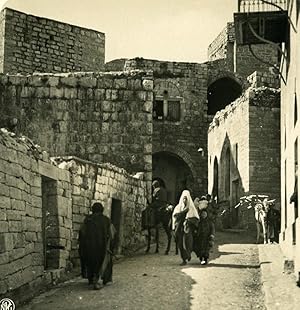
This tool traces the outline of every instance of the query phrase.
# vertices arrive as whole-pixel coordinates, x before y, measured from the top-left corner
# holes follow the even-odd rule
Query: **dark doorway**
[[[112,198],[111,213],[111,221],[114,226],[116,230],[116,234],[114,242],[114,252],[118,252],[120,245],[120,234],[121,222],[122,208],[122,204],[121,200]]]
[[[44,269],[55,269],[59,268],[59,263],[60,249],[63,249],[59,245],[59,228],[58,217],[57,194],[57,182],[54,180],[47,177],[42,176],[42,233],[43,243],[44,265]]]
[[[220,110],[224,109],[226,105],[232,102],[239,97],[242,93],[242,89],[241,85],[231,78],[225,77],[218,80],[214,82],[209,86],[207,91],[208,109],[208,115],[214,115]]]
[[[177,205],[182,190],[187,189],[192,189],[194,185],[194,182],[191,170],[184,160],[178,156],[172,153],[166,152],[159,152],[152,155],[152,166],[153,180],[159,180],[166,190],[167,192],[167,199],[169,203]]]

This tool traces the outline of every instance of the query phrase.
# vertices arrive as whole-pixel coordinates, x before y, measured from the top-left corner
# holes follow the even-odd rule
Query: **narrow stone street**
[[[173,249],[168,257],[163,254],[163,244],[160,254],[138,254],[132,257],[123,259],[114,265],[114,283],[98,291],[91,290],[85,281],[79,278],[69,281],[46,293],[36,298],[29,304],[19,309],[25,310],[80,309],[120,309],[124,310],[141,309],[178,309],[182,310],[189,309],[238,309],[264,309],[260,283],[260,273],[257,247],[253,242],[253,238],[244,234],[219,232],[217,236],[217,242],[208,265],[204,267],[199,264],[198,260],[194,255],[188,265],[184,267],[179,266],[180,260],[174,253]]]

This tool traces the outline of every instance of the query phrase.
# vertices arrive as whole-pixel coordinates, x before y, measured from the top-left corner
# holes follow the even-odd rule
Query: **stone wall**
[[[207,77],[208,75],[207,64],[168,62],[137,58],[126,61],[125,66],[126,70],[134,69],[153,70],[154,84],[154,94],[155,100],[175,101],[179,101],[180,105],[180,119],[176,121],[169,120],[167,117],[162,120],[153,120],[153,154],[163,152],[174,155],[184,161],[193,176],[188,182],[187,186],[193,193],[198,195],[206,193],[207,189],[207,129],[208,125],[207,110]],[[199,147],[203,147],[203,157],[198,151]]]
[[[67,268],[68,256],[71,249],[71,234],[72,224],[71,193],[69,173],[52,165],[47,154],[25,137],[16,138],[5,130],[1,129],[0,134],[0,296],[7,297],[11,295],[17,298],[22,287],[27,299],[33,291],[42,285],[51,282],[51,273],[44,273],[44,269],[61,268]]]
[[[214,165],[216,159],[218,166],[218,197],[220,201],[229,201],[229,205],[232,207],[236,205],[240,197],[246,194],[266,194],[273,198],[278,198],[280,194],[280,170],[279,166],[280,158],[279,104],[280,100],[280,94],[278,90],[264,87],[259,88],[249,88],[243,95],[230,105],[223,110],[217,113],[209,127],[208,138],[209,166],[208,170],[209,190],[212,190],[214,185]],[[254,224],[254,219],[252,215],[252,211],[246,211],[240,210],[236,211],[232,208],[232,217],[235,218],[235,224],[245,227]]]
[[[143,179],[143,174],[139,174],[135,177],[128,174],[125,170],[109,164],[97,164],[73,157],[63,158],[50,158],[40,147],[24,136],[18,137],[2,128],[0,134],[0,296],[6,297],[13,296],[14,302],[29,298],[44,286],[57,281],[65,273],[78,265],[78,232],[85,216],[89,213],[92,202],[97,201],[102,202],[105,208],[105,214],[110,217],[118,230],[118,236],[116,253],[126,254],[145,244],[141,229],[141,214],[146,205],[147,184]]]
[[[239,46],[235,45],[234,54],[234,72],[245,78],[247,77],[255,71],[270,73],[269,68],[273,65],[279,65],[278,50],[272,46],[268,44],[258,44],[256,45],[252,45],[252,49],[256,57],[254,57],[250,51],[248,46]]]
[[[58,72],[85,71],[100,71],[104,69],[105,49],[105,37],[104,33],[48,19],[30,15],[7,8],[1,12],[2,27],[1,34],[3,35],[4,45],[4,55],[0,53],[3,58],[4,65],[1,72],[8,73]],[[3,31],[3,19],[5,24]]]
[[[146,171],[145,177],[149,183],[149,193],[151,192],[152,146],[152,110],[153,88],[152,76],[144,72],[111,73],[87,73],[46,75],[40,74],[29,76],[0,76],[0,102],[1,120],[18,119],[18,124],[14,130],[25,134],[45,148],[52,156],[73,155],[96,162],[109,162],[124,168],[129,172]]]
[[[278,53],[277,49],[268,44],[262,44],[252,45],[254,56],[250,51],[248,46],[237,46],[235,43],[235,34],[234,23],[227,23],[226,27],[221,32],[212,43],[208,46],[208,57],[209,61],[213,61],[223,59],[224,61],[223,66],[223,70],[225,69],[231,71],[244,78],[256,71],[265,72],[269,73],[269,68],[273,65],[278,65],[280,61],[278,58]]]
[[[262,87],[256,89],[254,93],[249,95],[251,96],[249,112],[249,134],[249,151],[250,187],[252,193],[259,192],[269,195],[270,198],[280,200],[280,90]]]
[[[123,169],[110,164],[97,164],[74,157],[60,157],[55,159],[59,167],[70,170],[72,186],[72,200],[73,222],[72,247],[71,259],[74,264],[78,266],[78,233],[85,216],[89,211],[93,201],[101,201],[104,206],[104,214],[111,218],[117,230],[118,240],[118,246],[115,252],[125,254],[143,245],[145,241],[141,233],[141,217],[142,211],[146,206],[146,202],[147,192],[146,183],[143,179],[143,174],[139,174],[134,177],[130,175]],[[119,207],[116,205],[120,203]]]
[[[105,71],[123,71],[124,69],[125,64],[127,60],[126,58],[122,58],[113,60],[110,61],[105,63]]]
[[[280,88],[280,80],[278,76],[277,75],[273,75],[269,72],[262,72],[256,71],[247,77],[247,80],[250,86],[251,86],[254,88],[263,87],[261,86],[272,88]]]
[[[228,70],[233,71],[233,54],[235,37],[234,28],[234,24],[232,23],[227,23],[226,27],[225,27],[217,37],[208,47],[208,57],[209,61],[212,61],[220,59],[226,59],[226,63]]]

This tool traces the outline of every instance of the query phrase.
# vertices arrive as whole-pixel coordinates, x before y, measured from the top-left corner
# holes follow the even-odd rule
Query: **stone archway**
[[[174,153],[165,151],[160,151],[153,154],[152,160],[152,164],[153,170],[152,169],[153,179],[157,179],[164,183],[167,194],[167,198],[169,202],[173,204],[177,204],[180,195],[183,189],[190,189],[194,181],[193,173],[188,164],[181,157]]]
[[[243,89],[242,85],[238,82],[236,78],[234,78],[227,76],[223,76],[225,77],[220,77],[209,85],[207,91],[207,97],[208,107],[207,111],[208,115],[215,115],[219,111],[225,108],[229,104],[239,97],[241,96]]]

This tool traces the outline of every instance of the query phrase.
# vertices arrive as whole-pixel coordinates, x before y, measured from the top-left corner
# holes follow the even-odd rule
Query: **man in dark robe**
[[[166,209],[167,205],[167,193],[165,189],[160,184],[158,180],[154,180],[152,184],[153,189],[152,198],[152,202],[151,206],[154,210],[154,212],[155,216],[154,216],[156,224],[160,222],[160,212],[162,209]]]
[[[86,275],[90,284],[94,284],[94,289],[100,289],[99,279],[100,275],[100,271],[106,255],[107,247],[110,235],[110,229],[111,223],[109,218],[103,215],[103,206],[100,202],[95,202],[92,207],[92,214],[86,217],[82,226],[80,230],[79,237],[79,250],[80,258],[82,266],[81,265],[82,272],[85,273],[85,265],[86,267]],[[86,276],[83,273],[83,277]]]

